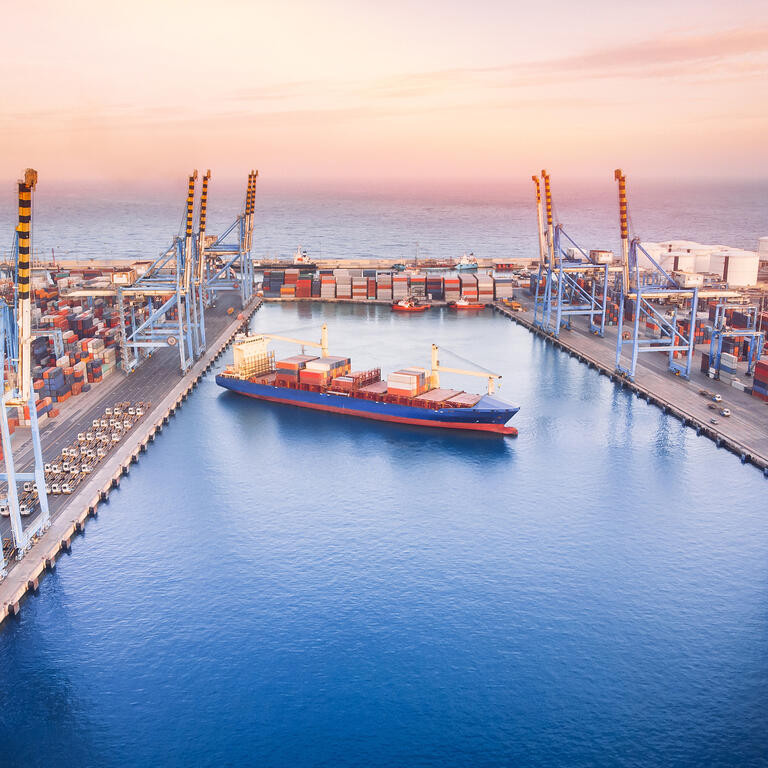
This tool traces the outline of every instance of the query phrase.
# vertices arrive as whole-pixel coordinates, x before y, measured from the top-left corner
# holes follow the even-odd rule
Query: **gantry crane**
[[[243,307],[252,299],[254,290],[254,272],[251,254],[254,219],[256,184],[259,171],[253,170],[248,175],[247,187],[244,210],[224,232],[209,245],[205,245],[204,282],[209,302],[215,303],[218,294],[224,292],[236,292],[240,294],[241,303]],[[236,242],[227,242],[231,235],[236,235]]]
[[[206,235],[206,222],[210,169],[203,175],[199,203],[198,231],[194,232],[195,188],[198,175],[196,169],[188,178],[184,230],[132,285],[75,289],[65,295],[70,298],[111,297],[115,299],[120,319],[120,351],[122,368],[126,372],[132,371],[157,349],[178,346],[181,371],[186,372],[206,350],[205,310],[217,290],[238,290],[245,304],[253,297],[253,267],[250,255],[252,236],[256,177],[255,170],[249,174],[245,210],[221,237]],[[223,242],[237,226],[239,233],[238,243],[224,249]],[[222,255],[225,251],[230,258],[222,263]]]
[[[205,282],[206,246],[206,228],[208,185],[212,174],[209,168],[203,177],[199,208],[197,244],[197,258],[195,266],[194,289],[194,300],[200,317],[204,319],[204,311],[207,303]],[[200,346],[203,351],[206,347],[205,322],[200,322]]]
[[[123,331],[121,354],[125,371],[129,372],[141,362],[142,354],[167,346],[178,346],[181,371],[185,373],[204,350],[204,309],[195,291],[194,277],[196,273],[197,245],[193,230],[193,218],[196,180],[198,176],[196,169],[188,178],[184,237],[177,236],[169,248],[131,285],[117,288],[118,307]],[[136,319],[136,309],[143,306],[148,301],[148,317],[142,321]],[[125,312],[130,312],[130,324]]]
[[[719,379],[720,373],[722,349],[724,338],[744,338],[748,340],[747,366],[746,372],[748,377],[753,374],[755,364],[760,360],[765,336],[764,332],[757,328],[757,322],[758,310],[756,306],[746,306],[742,304],[730,304],[725,299],[715,306],[715,314],[709,352],[709,368],[715,371],[714,375]],[[747,328],[729,328],[726,311],[730,309],[734,309],[747,315]]]
[[[0,369],[3,381],[0,415],[0,435],[4,455],[5,471],[0,477],[7,485],[7,499],[3,502],[8,508],[16,557],[20,559],[29,548],[34,537],[49,527],[50,521],[37,413],[31,377],[31,306],[30,285],[31,271],[32,195],[37,182],[37,171],[26,168],[23,179],[18,182],[18,224],[15,235],[16,271],[15,287],[17,310],[16,317],[4,302],[0,314],[0,333],[3,337],[0,346]],[[8,408],[28,409],[33,450],[33,471],[24,473],[16,472],[8,419]],[[35,483],[40,509],[39,514],[25,526],[22,521],[18,490],[18,483]],[[0,552],[0,570],[5,571],[5,555]]]
[[[622,255],[622,277],[616,357],[616,371],[630,379],[635,377],[638,354],[642,352],[667,352],[669,356],[669,370],[686,378],[690,378],[695,341],[696,314],[699,299],[712,297],[725,298],[739,296],[738,292],[716,289],[703,289],[681,286],[648,252],[641,244],[639,238],[630,236],[626,177],[621,169],[615,169],[614,178],[618,184],[619,211]],[[677,306],[669,318],[660,309],[658,303],[672,298],[680,299],[690,303],[687,331],[680,329],[679,322]],[[640,338],[640,322],[650,323],[659,329],[660,338]],[[632,330],[624,334],[624,317],[627,300],[631,302]],[[639,262],[640,253],[646,258],[650,266],[647,270],[641,270]],[[622,359],[625,347],[629,347],[629,365],[625,365]],[[685,356],[679,360],[675,356],[676,352]]]
[[[540,184],[538,176],[532,176],[536,190],[536,198],[540,260],[534,297],[534,324],[557,338],[562,326],[570,328],[572,317],[586,316],[590,330],[600,336],[604,336],[610,273],[617,270],[611,264],[610,252],[597,251],[595,256],[578,245],[567,233],[562,224],[554,222],[550,175],[543,169],[541,175],[544,182],[546,209],[546,231],[543,226]]]

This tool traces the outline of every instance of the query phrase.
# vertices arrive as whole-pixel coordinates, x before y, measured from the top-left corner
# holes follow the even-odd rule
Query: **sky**
[[[268,178],[310,183],[338,180],[525,180],[544,166],[562,178],[603,178],[619,165],[633,177],[765,179],[768,172],[768,3],[733,0],[560,1],[542,3],[487,0],[351,1],[161,0],[117,3],[89,0],[28,0],[24,3],[3,2],[0,32],[0,178],[15,179],[24,167],[33,166],[51,183],[98,181],[150,184],[185,175],[192,167],[215,169],[216,179],[239,179],[253,166]]]

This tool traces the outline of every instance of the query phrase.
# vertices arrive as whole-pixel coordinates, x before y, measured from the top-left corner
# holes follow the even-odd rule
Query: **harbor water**
[[[763,475],[675,420],[500,316],[461,317],[439,309],[417,316],[394,315],[385,307],[268,304],[253,317],[252,328],[314,339],[327,321],[332,354],[351,355],[354,367],[428,365],[431,342],[440,345],[443,364],[468,369],[469,361],[504,375],[500,397],[520,406],[517,439],[446,432],[375,422],[254,401],[218,389],[210,373],[114,493],[17,617],[0,627],[0,765],[166,766],[756,766],[768,764],[768,509]],[[485,380],[445,375],[442,383],[481,392]]]
[[[484,258],[513,258],[537,256],[534,188],[529,178],[502,184],[433,183],[311,187],[282,183],[267,176],[259,177],[256,199],[253,256],[290,258],[300,244],[314,258],[383,258],[398,262],[415,258],[457,258],[467,251]],[[104,184],[90,187],[50,182],[42,173],[35,195],[34,253],[40,257],[66,259],[154,259],[171,244],[174,233],[183,231],[186,177],[160,188]],[[767,234],[765,220],[766,182],[701,181],[679,182],[649,181],[631,176],[629,185],[632,234],[651,241],[682,239],[756,250],[759,237]],[[553,180],[554,213],[570,235],[586,248],[620,248],[616,188],[611,170],[602,181],[581,182]],[[242,208],[245,191],[245,175],[240,185],[218,180],[214,173],[209,194],[208,232],[221,232]],[[0,243],[0,259],[9,256],[17,212],[13,184],[0,188],[0,233],[9,233]]]

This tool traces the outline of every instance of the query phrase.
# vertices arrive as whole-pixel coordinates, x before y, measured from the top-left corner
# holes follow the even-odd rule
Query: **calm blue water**
[[[470,250],[483,257],[529,257],[537,254],[535,201],[532,182],[527,178],[494,187],[462,184],[344,188],[287,186],[265,176],[258,181],[254,238],[254,255],[290,257],[301,244],[315,257],[344,258],[379,257],[396,261],[414,257],[417,245],[422,258],[457,257]],[[54,253],[61,258],[156,258],[182,227],[186,189],[186,177],[161,189],[142,189],[117,186],[83,188],[52,185],[42,173],[35,199],[34,249],[40,256]],[[630,177],[630,216],[633,233],[647,240],[684,239],[756,249],[758,238],[768,234],[765,213],[768,182],[654,182]],[[576,183],[553,180],[555,213],[570,235],[586,248],[619,248],[616,184],[608,172],[603,182]],[[210,187],[208,232],[222,232],[242,207],[245,188],[217,182],[215,175]],[[16,219],[13,179],[0,186],[0,258],[9,254]]]
[[[255,315],[254,327],[278,331],[329,323],[332,352],[351,354],[357,365],[427,363],[430,342],[443,344],[443,363],[463,365],[447,349],[505,374],[501,396],[520,405],[518,439],[452,435],[255,403],[218,390],[211,376],[206,379],[41,587],[0,633],[0,765],[155,766],[161,765],[356,766],[755,766],[768,764],[768,517],[763,476],[672,419],[500,317],[459,318],[438,312],[422,317],[396,317],[379,308],[268,306]],[[460,380],[466,389],[480,389],[482,381]]]

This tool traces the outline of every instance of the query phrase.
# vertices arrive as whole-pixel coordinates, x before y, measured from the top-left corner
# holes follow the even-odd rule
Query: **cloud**
[[[373,86],[381,96],[420,97],[431,91],[450,87],[469,88],[481,85],[501,87],[520,87],[562,82],[563,77],[569,80],[587,79],[630,78],[652,79],[674,75],[726,78],[730,76],[761,76],[768,72],[768,26],[741,28],[695,35],[663,37],[548,59],[477,68],[456,68],[401,75],[381,81]]]

